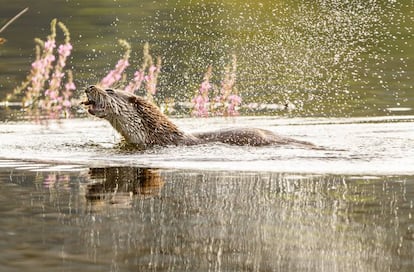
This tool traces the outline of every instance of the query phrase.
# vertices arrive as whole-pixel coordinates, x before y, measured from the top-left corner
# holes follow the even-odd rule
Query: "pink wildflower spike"
[[[47,51],[51,51],[56,47],[55,40],[50,40],[50,39],[46,41],[44,45],[45,50]]]
[[[203,83],[202,81],[200,88],[200,92],[209,92],[207,91],[211,88],[211,84],[207,81],[204,81]]]
[[[238,106],[241,104],[242,100],[240,96],[236,95],[233,94],[228,97],[229,105],[228,103],[227,111],[228,115],[233,116],[237,115],[239,114],[236,108]]]
[[[128,60],[122,59],[120,59],[116,65],[115,69],[123,72],[124,69],[129,66],[129,64]]]
[[[110,71],[101,81],[100,85],[104,87],[109,87],[111,86],[122,78],[122,74],[124,71],[129,65],[129,64],[128,60],[120,59],[122,60],[119,60],[115,67],[115,69]]]
[[[46,90],[45,93],[45,95],[49,97],[51,100],[55,100],[58,96],[57,92],[52,90]]]
[[[110,87],[122,78],[122,75],[127,67],[129,66],[129,62],[130,52],[131,51],[129,43],[124,40],[119,40],[120,45],[124,47],[126,50],[124,54],[123,58],[120,59],[115,66],[115,69],[109,71],[107,75],[102,79],[99,85],[104,88]]]
[[[71,54],[72,46],[69,42],[68,44],[63,44],[59,46],[58,51],[59,55],[60,55],[66,58],[67,57]]]
[[[242,101],[241,97],[237,95],[233,95],[235,94],[231,95],[228,98],[228,99],[230,102],[231,103],[237,105],[239,105]]]
[[[205,73],[203,82],[201,83],[199,88],[198,93],[192,100],[193,106],[193,110],[192,112],[193,116],[202,117],[208,117],[209,113],[208,106],[209,99],[208,95],[209,91],[212,87],[209,81],[211,76],[212,68],[213,67],[209,66],[206,73]]]
[[[194,98],[193,99],[192,101],[194,105],[194,109],[193,114],[194,115],[198,117],[207,117],[208,115],[208,111],[206,107],[206,103],[208,102],[208,97],[205,97],[200,94]]]
[[[57,58],[53,55],[47,55],[45,58],[45,63],[52,62]]]
[[[204,103],[204,99],[203,96],[199,95],[194,99],[196,104],[199,105],[203,104]]]
[[[73,82],[69,82],[65,84],[65,89],[69,91],[74,90],[76,90],[76,87],[74,83]]]
[[[66,100],[68,99],[64,100],[62,104],[64,106],[62,107],[69,108],[70,108],[72,104],[71,104],[70,100]]]
[[[143,79],[144,73],[140,71],[136,71],[134,74],[135,78],[142,79]]]
[[[157,69],[157,67],[153,65],[151,65],[149,69],[149,73],[153,74]]]
[[[17,87],[14,91],[15,95],[26,88],[27,92],[23,102],[26,107],[30,105],[34,108],[47,110],[52,118],[58,117],[64,104],[69,107],[70,103],[71,91],[75,89],[73,82],[73,76],[69,70],[65,71],[66,59],[71,54],[72,46],[70,43],[70,35],[69,31],[64,24],[53,19],[50,24],[51,33],[44,42],[36,37],[36,58],[31,65],[31,70],[27,81],[22,83],[21,87]],[[63,32],[65,38],[63,44],[57,46],[56,41],[56,28],[57,24]],[[70,85],[65,85],[65,89],[62,88],[62,80],[67,75]],[[58,54],[59,55],[55,56],[55,47]]]
[[[43,64],[41,60],[37,60],[35,61],[31,64],[31,66],[32,68],[37,70],[41,70],[43,66]]]
[[[140,88],[144,79],[144,73],[140,71],[136,71],[134,74],[134,78],[128,85],[125,89],[126,91],[134,93],[134,92]]]

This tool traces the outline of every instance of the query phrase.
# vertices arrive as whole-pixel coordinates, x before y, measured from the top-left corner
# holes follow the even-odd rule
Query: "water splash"
[[[238,55],[239,87],[241,95],[248,98],[245,102],[284,103],[288,101],[296,106],[297,112],[315,115],[349,115],[363,111],[385,111],[388,105],[402,105],[408,102],[401,99],[401,89],[413,88],[405,74],[407,57],[402,58],[395,71],[384,71],[383,66],[394,66],[393,54],[399,47],[398,39],[403,41],[404,37],[397,38],[394,34],[399,20],[395,19],[395,14],[400,14],[402,18],[409,19],[401,13],[404,5],[393,2],[381,3],[374,1],[320,1],[299,3],[266,1],[259,3],[210,3],[203,1],[182,9],[180,4],[157,12],[156,20],[149,27],[148,35],[155,39],[159,39],[158,46],[167,49],[167,62],[171,62],[188,76],[180,79],[170,74],[169,79],[163,82],[167,92],[180,89],[190,92],[192,78],[201,75],[206,63],[219,62],[223,67],[231,54]],[[383,102],[388,104],[377,105],[372,103],[370,97],[380,94],[387,93],[393,98]],[[392,76],[406,82],[404,86],[394,86]],[[412,27],[406,26],[406,32],[412,36]],[[176,27],[163,28],[165,24]]]
[[[302,2],[292,1],[262,1],[255,3],[196,1],[183,0],[163,3],[130,1],[101,3],[97,4],[68,2],[63,4],[62,17],[76,34],[73,40],[77,58],[84,60],[73,64],[78,86],[87,85],[98,82],[100,76],[110,69],[117,59],[113,43],[120,38],[126,38],[139,48],[147,41],[151,44],[154,55],[163,57],[163,76],[159,80],[159,94],[160,102],[172,96],[175,101],[190,101],[208,66],[225,67],[234,53],[238,58],[238,89],[246,104],[253,102],[266,103],[291,103],[297,109],[289,115],[337,115],[341,116],[358,115],[410,114],[414,108],[412,72],[414,67],[412,51],[413,28],[412,1],[351,1],[323,0]],[[12,58],[26,53],[22,52],[15,55],[4,55],[7,66],[12,72],[3,76],[2,87],[15,86],[13,78],[23,76],[18,71],[24,69]],[[134,49],[131,66],[138,67],[142,58],[142,51]],[[225,70],[215,70],[214,78],[222,79]],[[28,19],[39,24],[39,30],[44,24],[39,17]],[[17,35],[7,40],[25,41]],[[39,4],[42,11],[47,9],[45,4]],[[270,108],[265,113],[275,113]],[[73,14],[79,15],[75,21]],[[25,17],[18,21],[24,23]]]

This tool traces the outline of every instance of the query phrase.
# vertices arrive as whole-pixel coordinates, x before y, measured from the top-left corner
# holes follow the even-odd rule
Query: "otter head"
[[[122,114],[127,108],[129,103],[129,99],[133,95],[128,93],[109,89],[104,90],[94,85],[92,85],[84,89],[88,100],[86,102],[82,102],[82,104],[89,106],[88,111],[91,114],[98,117],[107,119],[111,118],[116,117],[116,115]]]
[[[184,142],[189,143],[196,143],[197,139],[184,133],[174,124],[153,104],[140,97],[128,92],[109,89],[105,90],[93,85],[86,88],[85,92],[88,100],[82,103],[88,107],[88,112],[93,115],[108,120],[111,124],[125,139],[127,143],[136,145],[139,149],[145,149],[152,146],[157,145],[163,146],[168,145],[176,145]]]
[[[123,136],[128,143],[132,143],[143,148],[146,146],[147,139],[147,134],[142,123],[142,118],[133,102],[136,98],[133,94],[119,90],[108,89],[104,90],[94,85],[92,85],[84,89],[87,97],[87,101],[81,103],[88,106],[88,111],[91,115],[108,120],[113,127]]]

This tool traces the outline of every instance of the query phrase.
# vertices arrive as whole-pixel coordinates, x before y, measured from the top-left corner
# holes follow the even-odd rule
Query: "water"
[[[413,1],[263,1],[251,3],[240,1],[53,1],[30,1],[28,12],[0,34],[7,42],[0,45],[0,269],[6,271],[287,271],[414,271],[414,182]],[[56,17],[69,28],[74,49],[66,67],[72,69],[79,96],[84,86],[96,83],[113,68],[123,52],[117,44],[117,39],[127,39],[132,45],[131,65],[126,72],[130,78],[141,63],[143,43],[149,42],[153,56],[161,56],[163,63],[155,101],[161,104],[167,99],[186,104],[195,95],[209,65],[213,66],[212,83],[219,86],[225,68],[234,54],[237,58],[237,89],[244,106],[257,102],[259,106],[254,110],[242,109],[242,118],[173,119],[187,133],[232,126],[265,128],[287,137],[313,142],[325,149],[315,150],[292,146],[238,147],[219,144],[160,148],[139,152],[121,148],[119,135],[104,121],[85,117],[76,106],[74,119],[37,123],[19,107],[6,107],[3,100],[27,75],[34,57],[34,37],[45,38],[49,33],[49,22]],[[29,3],[24,0],[5,0],[0,11],[0,26]],[[295,110],[282,112],[278,106],[290,101]],[[58,32],[58,43],[64,37]]]
[[[377,175],[414,174],[414,150],[413,133],[414,129],[413,116],[401,117],[342,118],[284,118],[262,117],[216,118],[202,119],[202,126],[199,119],[184,118],[173,120],[185,131],[190,132],[216,130],[222,127],[252,127],[265,128],[287,137],[309,141],[327,150],[305,149],[291,146],[247,147],[239,147],[220,144],[213,144],[184,147],[157,148],[143,152],[123,151],[119,148],[120,137],[106,121],[81,119],[65,120],[58,123],[51,122],[47,126],[19,122],[2,125],[0,157],[20,160],[53,161],[57,163],[105,166],[109,165],[118,166],[157,167],[214,170],[229,170],[266,171],[333,174],[372,174]]]
[[[186,147],[169,147],[140,152],[121,150],[118,145],[119,137],[107,123],[97,120],[76,119],[42,125],[18,122],[1,125],[0,141],[2,147],[0,151],[1,222],[0,233],[2,237],[0,266],[3,271],[45,270],[120,271],[135,270],[172,271],[411,271],[414,267],[414,221],[412,217],[414,206],[414,151],[413,116],[406,117],[281,119],[265,117],[249,117],[230,119],[204,119],[201,127],[198,119],[174,119],[186,131],[206,130],[230,125],[266,127],[286,136],[314,142],[327,150],[311,150],[295,147],[237,147],[215,144]]]
[[[2,271],[43,270],[68,271],[80,269],[84,271],[118,271],[141,270],[150,271],[411,271],[414,267],[412,255],[414,249],[413,210],[414,176],[359,176],[313,175],[263,172],[234,172],[137,168],[133,167],[80,168],[66,169],[43,164],[1,161],[0,187],[2,191],[0,229],[2,238],[0,264]]]

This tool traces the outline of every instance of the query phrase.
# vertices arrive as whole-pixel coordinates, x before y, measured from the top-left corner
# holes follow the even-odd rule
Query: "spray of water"
[[[184,7],[179,4],[172,8],[157,11],[152,24],[147,26],[147,33],[159,47],[164,49],[166,62],[173,64],[180,74],[167,75],[162,83],[166,94],[177,93],[183,98],[194,89],[193,82],[200,82],[204,69],[212,64],[223,68],[233,53],[238,57],[238,88],[245,103],[255,102],[278,103],[293,102],[299,114],[316,115],[350,115],[368,111],[382,110],[391,105],[400,105],[404,103],[401,93],[413,88],[406,71],[408,57],[394,58],[395,52],[403,51],[400,44],[404,39],[404,34],[397,35],[394,29],[401,29],[409,18],[403,14],[404,4],[395,2],[319,0],[299,2],[287,1],[283,3],[272,1],[264,1],[257,3],[241,3],[237,2],[215,3],[203,1]],[[376,105],[371,99],[385,93],[391,97],[382,105]],[[412,26],[405,28],[406,35],[412,36]],[[393,84],[396,80],[401,84]]]

